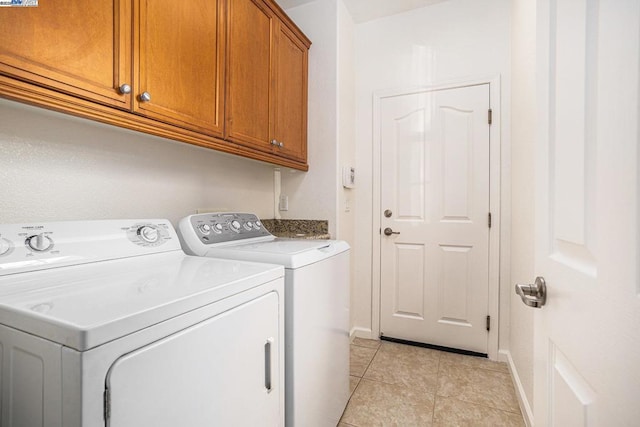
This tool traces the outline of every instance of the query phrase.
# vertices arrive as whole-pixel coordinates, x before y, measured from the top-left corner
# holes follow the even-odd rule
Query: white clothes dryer
[[[194,255],[278,264],[285,266],[285,401],[286,425],[306,427],[326,426],[335,427],[339,421],[349,398],[349,246],[345,241],[289,239],[276,238],[265,229],[255,214],[244,213],[212,213],[193,215],[179,221],[178,232],[186,252]]]
[[[187,256],[181,249],[175,230],[167,220],[110,220],[96,221],[0,225],[0,355],[1,425],[15,427],[56,427],[229,426],[284,425],[284,327],[283,302],[284,270],[282,266]]]

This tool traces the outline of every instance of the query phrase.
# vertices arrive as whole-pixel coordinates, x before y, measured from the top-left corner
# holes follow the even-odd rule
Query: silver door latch
[[[389,236],[393,234],[400,234],[400,232],[395,232],[390,228],[388,227],[384,229],[383,233],[387,236]]]
[[[524,304],[530,307],[536,308],[540,308],[546,304],[546,283],[543,277],[538,276],[535,280],[534,284],[515,284],[515,292],[520,296]]]

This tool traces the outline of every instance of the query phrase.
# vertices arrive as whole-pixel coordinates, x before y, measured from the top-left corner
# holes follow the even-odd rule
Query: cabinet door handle
[[[284,142],[279,142],[278,145],[281,149],[284,145]]]
[[[151,97],[149,93],[146,91],[139,95],[139,100],[142,102],[149,102],[151,99]]]
[[[126,84],[122,84],[119,88],[118,87],[120,94],[127,94],[131,93],[131,86],[125,83]]]
[[[272,383],[271,360],[271,350],[272,344],[274,340],[273,338],[268,338],[264,346],[265,357],[264,362],[265,360],[265,373],[264,384],[267,392],[272,392]]]
[[[278,146],[278,141],[276,139],[272,139],[274,140],[271,140],[270,144],[274,146]]]

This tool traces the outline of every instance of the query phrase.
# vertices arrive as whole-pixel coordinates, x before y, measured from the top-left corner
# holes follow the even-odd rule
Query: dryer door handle
[[[265,356],[265,373],[264,384],[267,392],[272,392],[272,383],[271,360],[271,350],[274,339],[272,338],[268,338],[264,346]]]

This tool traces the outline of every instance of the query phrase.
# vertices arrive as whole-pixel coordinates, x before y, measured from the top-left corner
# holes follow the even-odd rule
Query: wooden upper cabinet
[[[307,77],[309,41],[298,30],[294,30],[284,22],[284,14],[275,4],[261,0],[229,0],[228,29],[228,61],[227,88],[226,137],[231,141],[305,164],[307,152]]]
[[[131,94],[121,94],[118,90],[120,85],[131,82],[131,0],[52,1],[46,0],[39,3],[38,7],[1,8],[0,24],[5,40],[0,46],[0,73],[32,83],[103,104],[128,109],[131,105]]]
[[[276,44],[275,91],[275,126],[273,132],[273,139],[277,140],[278,146],[274,148],[283,156],[289,157],[295,160],[306,162],[307,156],[307,84],[308,62],[308,47],[289,29],[284,25],[278,24]]]
[[[273,0],[41,0],[37,7],[0,8],[0,29],[8,38],[0,47],[0,96],[139,131],[307,171],[307,65],[310,42]]]
[[[273,94],[271,73],[273,49],[272,36],[275,16],[263,0],[229,0],[228,21],[228,48],[226,116],[226,137],[237,143],[264,150],[271,150],[270,138],[272,131]]]
[[[222,136],[224,127],[224,74],[225,48],[224,44],[225,26],[225,0],[193,0],[187,1],[165,0],[134,0],[134,86],[135,91],[134,108],[135,112],[155,119],[211,135]],[[149,100],[143,100],[143,94],[148,94]]]

